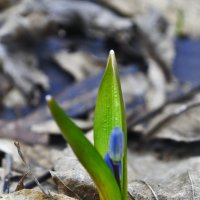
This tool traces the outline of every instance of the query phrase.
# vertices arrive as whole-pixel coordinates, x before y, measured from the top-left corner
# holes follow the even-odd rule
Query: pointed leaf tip
[[[49,102],[53,99],[51,95],[46,95],[46,97],[45,98],[47,102]]]
[[[112,65],[115,64],[116,66],[116,61],[115,54],[114,50],[110,50],[109,56],[111,60],[111,64],[112,62],[111,66]],[[113,67],[114,67],[114,66],[113,65]]]
[[[110,55],[114,55],[115,54],[114,50],[110,50]]]

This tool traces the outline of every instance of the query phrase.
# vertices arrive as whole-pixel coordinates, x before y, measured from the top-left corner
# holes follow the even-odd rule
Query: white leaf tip
[[[110,52],[111,55],[114,55],[114,50],[111,49]]]
[[[45,100],[46,98],[47,103],[48,102],[52,100],[52,96],[50,95],[46,95]]]

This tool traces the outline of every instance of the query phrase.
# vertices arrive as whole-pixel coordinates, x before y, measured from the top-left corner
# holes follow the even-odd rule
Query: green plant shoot
[[[64,137],[68,142],[72,148],[75,154],[79,160],[88,172],[95,183],[101,196],[102,196],[104,200],[120,200],[121,198],[120,191],[114,176],[107,165],[103,159],[91,143],[87,139],[82,132],[65,113],[52,98],[51,96],[47,96],[48,105],[50,109],[51,113],[60,129]]]
[[[84,167],[86,169],[96,185],[101,199],[104,200],[127,200],[127,155],[126,151],[127,143],[127,133],[125,113],[118,71],[114,51],[111,50],[109,56],[107,66],[99,89],[95,111],[94,130],[94,147],[86,138],[80,128],[79,129],[50,95],[46,97],[50,111],[57,124],[66,140],[72,148],[75,154]]]
[[[109,55],[106,69],[102,80],[99,89],[97,97],[95,113],[94,128],[94,144],[98,152],[99,152],[103,158],[108,150],[108,145],[111,132],[113,128],[117,126],[123,130],[124,136],[124,155],[122,163],[122,178],[121,182],[122,198],[123,200],[127,200],[127,130],[125,112],[122,94],[121,89],[119,74],[117,65],[114,51],[111,50]]]

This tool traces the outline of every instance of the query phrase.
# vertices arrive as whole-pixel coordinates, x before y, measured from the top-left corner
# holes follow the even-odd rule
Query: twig
[[[16,191],[14,192],[19,191],[25,188],[24,185],[24,181],[27,177],[29,174],[30,173],[27,173],[23,175],[23,176],[18,183],[16,189],[14,190]]]
[[[6,171],[3,183],[3,193],[9,193],[10,187],[10,181],[11,173],[12,159],[12,155],[7,153],[5,154],[6,162]]]
[[[40,176],[38,178],[37,176],[37,180],[41,183],[44,182],[50,178],[51,176],[50,172],[48,171],[46,172]],[[30,180],[32,181],[29,181],[25,183],[24,184],[24,188],[29,189],[31,189],[35,187],[36,185],[37,187],[37,182],[34,180]]]
[[[140,182],[147,186],[149,188],[153,195],[155,199],[156,200],[158,200],[158,198],[155,192],[151,186],[146,182],[142,180],[136,180],[134,181]]]
[[[26,167],[28,172],[31,176],[32,178],[43,193],[44,194],[48,197],[48,198],[53,199],[53,198],[49,191],[48,192],[47,194],[45,191],[38,180],[32,172],[32,170],[30,166],[26,161],[24,156],[21,150],[19,142],[14,142],[15,146],[17,147],[18,153],[23,162]]]
[[[128,192],[128,199],[131,200],[135,200],[133,196],[131,195],[129,191]]]
[[[195,196],[194,192],[194,188],[192,179],[190,174],[188,170],[188,173],[189,179],[191,183],[192,195],[192,199],[194,200],[195,199],[194,196]]]
[[[157,133],[159,130],[160,129],[164,126],[165,126],[170,123],[173,119],[179,117],[179,116],[193,108],[200,106],[200,102],[192,102],[194,103],[186,104],[185,104],[179,107],[172,113],[171,113],[163,119],[159,121],[156,125],[149,130],[146,131],[145,135],[149,137]]]
[[[60,186],[61,189],[61,186],[64,191],[64,193],[70,197],[77,198],[75,199],[81,200],[82,198],[69,187],[64,183],[62,179],[57,176],[57,175],[52,172],[50,172],[53,179],[56,183],[56,184]]]

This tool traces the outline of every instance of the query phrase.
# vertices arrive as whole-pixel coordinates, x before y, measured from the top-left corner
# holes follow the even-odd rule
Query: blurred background
[[[120,0],[75,1],[61,0],[54,2],[47,0],[1,0],[0,5],[0,59],[1,63],[0,78],[0,137],[23,139],[29,143],[35,142],[28,137],[28,132],[40,132],[43,137],[48,131],[44,127],[52,126],[58,131],[50,121],[44,98],[46,94],[51,94],[63,105],[67,113],[72,117],[91,122],[94,108],[96,91],[106,64],[106,60],[110,49],[115,50],[122,78],[123,92],[127,107],[127,113],[131,113],[131,120],[139,114],[155,109],[162,105],[172,96],[186,92],[192,88],[198,86],[200,73],[199,64],[199,45],[200,27],[197,22],[200,6],[198,0],[194,0],[190,2],[177,0],[163,1],[129,0],[125,3]],[[141,112],[135,113],[137,106]]]
[[[151,123],[155,119],[159,118],[165,108],[168,114],[172,117],[183,110],[176,110],[177,106],[186,105],[193,107],[198,105],[200,86],[200,26],[198,21],[200,10],[200,0],[151,0],[55,0],[0,0],[0,135],[1,139],[0,148],[3,152],[9,152],[13,145],[13,140],[18,140],[25,145],[44,145],[34,147],[37,155],[45,146],[49,148],[54,145],[58,146],[65,143],[60,135],[57,127],[50,115],[45,102],[45,96],[50,93],[85,132],[92,132],[95,102],[98,87],[106,65],[108,54],[111,49],[115,51],[120,73],[123,93],[126,106],[128,127],[129,141],[135,140],[134,148],[138,148],[138,142],[143,134],[153,135],[160,127],[160,122]],[[180,121],[181,125],[177,124],[173,128],[173,132],[167,131],[159,132],[161,138],[166,138],[177,141],[187,141],[194,140],[200,136],[194,135],[185,136],[178,128],[190,120],[186,118]],[[145,143],[145,148],[151,149],[155,143]],[[199,131],[198,119],[192,115],[195,119],[195,126]],[[194,123],[190,126],[194,128]],[[45,165],[47,169],[50,165]]]

